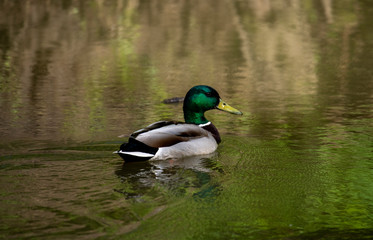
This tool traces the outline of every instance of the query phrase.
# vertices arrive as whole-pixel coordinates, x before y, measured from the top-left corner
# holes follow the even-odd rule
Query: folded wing
[[[181,142],[189,141],[208,136],[208,131],[205,130],[197,125],[177,122],[173,122],[162,121],[153,124],[132,134],[131,137],[151,147],[158,148],[171,146]]]

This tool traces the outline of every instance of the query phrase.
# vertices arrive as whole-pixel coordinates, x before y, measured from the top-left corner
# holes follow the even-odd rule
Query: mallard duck
[[[161,160],[173,158],[181,158],[190,156],[208,154],[214,152],[221,140],[218,130],[212,123],[205,118],[204,113],[208,110],[217,109],[235,114],[243,115],[240,111],[230,106],[222,101],[217,91],[211,87],[203,85],[198,85],[190,89],[185,96],[183,104],[183,109],[185,122],[165,121],[160,121],[152,124],[131,134],[127,143],[123,143],[118,151],[114,152],[118,154],[123,158],[125,162],[152,160]]]

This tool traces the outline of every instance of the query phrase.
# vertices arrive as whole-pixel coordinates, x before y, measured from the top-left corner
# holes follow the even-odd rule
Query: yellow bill
[[[217,109],[228,112],[234,114],[241,115],[244,114],[240,111],[232,107],[227,104],[222,100],[220,98],[220,101],[217,107]]]

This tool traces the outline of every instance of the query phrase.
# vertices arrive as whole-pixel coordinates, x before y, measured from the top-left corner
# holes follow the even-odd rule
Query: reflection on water
[[[217,163],[212,158],[215,154],[209,154],[211,155],[198,156],[180,159],[161,161],[155,161],[132,163],[124,163],[122,167],[115,171],[116,175],[125,183],[124,186],[130,185],[133,189],[129,191],[116,189],[116,191],[121,193],[130,198],[133,197],[141,197],[141,192],[143,194],[153,187],[157,186],[157,187],[161,186],[176,195],[184,195],[188,190],[201,188],[202,186],[210,183],[210,173],[213,169],[218,171]],[[195,195],[202,195],[198,191]]]
[[[111,1],[102,0],[52,1],[20,1],[2,0],[0,8],[0,238],[39,238],[204,239],[278,239],[305,238],[309,239],[370,238],[373,226],[373,160],[373,80],[373,37],[371,27],[373,20],[373,2],[346,0],[265,1],[243,0],[221,1],[212,0],[148,1],[139,0]],[[187,90],[198,84],[210,85],[219,91],[222,98],[245,113],[240,119],[211,110],[206,116],[218,127],[223,140],[216,155],[172,161],[123,164],[119,157],[111,154],[124,141],[116,136],[126,135],[153,122],[161,120],[183,120],[182,104],[163,104],[164,99],[184,96]]]

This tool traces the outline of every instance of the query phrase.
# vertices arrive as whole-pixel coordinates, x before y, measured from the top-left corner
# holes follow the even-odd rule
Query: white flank
[[[120,150],[118,151],[117,152],[117,153],[122,154],[130,155],[140,157],[152,157],[155,155],[153,154],[141,152],[125,152]]]
[[[210,154],[216,150],[218,145],[212,135],[209,133],[206,137],[190,140],[192,141],[181,142],[176,144],[169,147],[161,147],[157,152],[154,157],[149,160],[161,160],[173,158],[179,159],[178,158],[190,157],[190,156]]]

